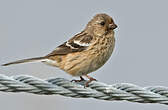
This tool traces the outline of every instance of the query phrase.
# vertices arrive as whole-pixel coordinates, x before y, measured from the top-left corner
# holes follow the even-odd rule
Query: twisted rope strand
[[[45,80],[40,79],[32,76],[23,75],[17,76],[12,76],[10,77],[0,74],[0,91],[7,92],[24,92],[36,94],[41,95],[52,95],[57,94],[69,97],[78,98],[94,98],[102,100],[108,100],[112,101],[117,100],[126,100],[131,102],[148,103],[155,103],[164,104],[168,105],[168,88],[166,87],[159,86],[149,87],[145,87],[143,88],[132,84],[124,83],[109,85],[99,82],[94,82],[89,83],[89,87],[84,88],[84,83],[85,85],[86,81],[79,82],[77,83],[61,78],[53,78]]]

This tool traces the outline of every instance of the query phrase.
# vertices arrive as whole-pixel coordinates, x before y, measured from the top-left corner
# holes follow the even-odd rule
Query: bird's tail
[[[37,58],[32,58],[20,60],[8,63],[1,65],[3,66],[7,66],[15,64],[25,63],[30,62],[38,62],[45,61],[47,59],[44,57],[35,57]]]

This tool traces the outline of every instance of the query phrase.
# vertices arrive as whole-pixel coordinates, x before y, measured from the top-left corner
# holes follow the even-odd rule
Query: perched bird
[[[79,81],[84,80],[82,76],[86,76],[89,80],[86,83],[86,87],[92,81],[97,79],[92,78],[86,74],[93,72],[105,64],[106,61],[108,60],[112,53],[115,45],[114,30],[117,26],[109,15],[102,13],[103,14],[98,14],[96,15],[89,21],[84,30],[67,41],[60,45],[53,51],[47,55],[42,57],[32,58],[20,60],[1,65],[3,66],[7,66],[9,65],[16,64],[30,62],[39,62],[39,61],[49,65],[57,67],[68,73],[73,76],[80,76],[81,80],[76,80],[74,81]]]

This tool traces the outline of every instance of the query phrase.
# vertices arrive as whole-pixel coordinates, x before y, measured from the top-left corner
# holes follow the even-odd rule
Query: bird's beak
[[[111,24],[109,24],[109,29],[116,29],[117,27],[117,25],[113,23]]]

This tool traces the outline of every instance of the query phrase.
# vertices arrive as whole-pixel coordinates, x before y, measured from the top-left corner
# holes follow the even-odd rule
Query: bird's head
[[[87,25],[85,30],[86,30],[93,34],[97,36],[101,36],[109,32],[110,31],[115,29],[116,27],[117,29],[117,26],[114,22],[112,18],[108,15],[103,13],[104,14],[96,14],[90,22],[89,20],[89,23]]]

